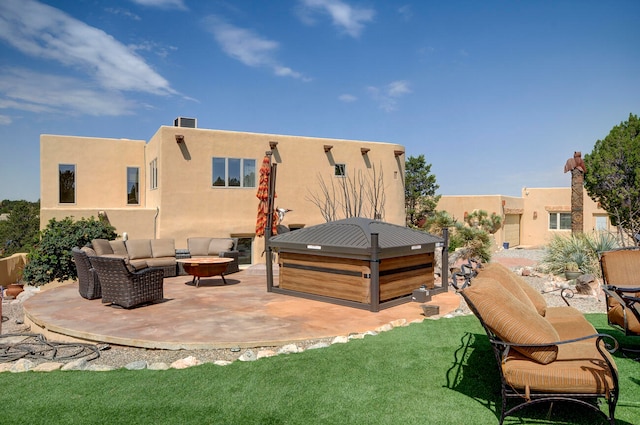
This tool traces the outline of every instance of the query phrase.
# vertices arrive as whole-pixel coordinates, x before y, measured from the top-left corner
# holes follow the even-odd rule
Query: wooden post
[[[377,312],[380,310],[380,292],[379,269],[380,260],[379,259],[379,252],[378,233],[372,233],[371,236],[370,274],[370,311]]]

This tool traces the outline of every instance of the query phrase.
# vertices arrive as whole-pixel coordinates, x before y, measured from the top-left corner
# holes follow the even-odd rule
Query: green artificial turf
[[[208,364],[183,370],[87,372],[71,371],[11,373],[0,373],[0,424],[369,424],[497,424],[500,406],[499,379],[494,358],[485,334],[474,316],[432,320],[327,348],[263,359],[255,362],[237,362],[225,367]],[[621,395],[616,417],[621,425],[640,423],[640,364],[616,355],[620,376]],[[577,424],[603,424],[601,417],[569,404],[556,404],[547,422],[548,406],[526,409],[516,417],[507,418],[506,424],[548,423]],[[604,315],[587,315],[599,331],[611,332]]]

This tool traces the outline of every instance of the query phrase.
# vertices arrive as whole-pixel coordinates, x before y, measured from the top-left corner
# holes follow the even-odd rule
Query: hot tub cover
[[[269,244],[272,248],[289,252],[299,252],[317,255],[338,255],[352,257],[368,257],[371,252],[371,234],[378,233],[379,258],[384,258],[411,255],[427,252],[434,252],[436,243],[442,243],[443,239],[425,232],[373,219],[355,217],[321,224],[277,235],[269,239]]]

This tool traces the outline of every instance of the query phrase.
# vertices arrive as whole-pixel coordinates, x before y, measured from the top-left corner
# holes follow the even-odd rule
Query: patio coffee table
[[[181,263],[186,273],[193,276],[193,282],[197,288],[200,282],[200,277],[210,277],[218,275],[222,278],[224,284],[226,285],[226,281],[223,274],[227,267],[228,263],[232,262],[233,258],[219,258],[213,257],[211,258],[198,258],[176,259],[176,262]]]

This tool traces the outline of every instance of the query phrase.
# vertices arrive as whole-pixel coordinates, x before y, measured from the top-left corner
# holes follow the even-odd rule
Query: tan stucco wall
[[[525,208],[525,213],[522,218],[522,236],[529,245],[545,245],[554,234],[570,234],[572,230],[549,230],[549,212],[571,212],[571,190],[568,186],[564,188],[526,188],[522,190]],[[606,211],[602,210],[587,194],[586,190],[583,190],[583,210],[584,232],[593,232],[596,227],[596,216],[607,216]],[[611,231],[611,225],[607,218],[607,229]]]
[[[523,210],[523,201],[521,198],[498,195],[479,195],[477,196],[442,196],[436,208],[438,210],[447,212],[455,219],[459,222],[464,222],[465,213],[469,214],[477,210],[484,210],[490,215],[494,213],[502,217],[503,221],[506,214],[517,214]],[[493,235],[496,246],[501,246],[505,240],[504,233],[504,229],[500,229]]]
[[[520,246],[533,247],[544,246],[554,234],[570,234],[571,230],[549,230],[549,212],[571,212],[571,188],[522,188],[522,197],[508,197],[497,195],[442,196],[436,210],[446,211],[459,221],[463,222],[465,212],[470,213],[476,209],[498,214],[504,218],[504,214],[515,214],[520,215]],[[596,224],[596,216],[607,217],[606,212],[598,207],[594,201],[589,198],[585,189],[583,196],[584,231],[589,232],[595,230]],[[497,247],[501,247],[505,240],[504,227],[494,235]],[[611,230],[610,224],[607,219],[608,230]]]
[[[302,224],[308,226],[325,222],[318,208],[308,200],[310,192],[320,193],[319,175],[327,184],[338,183],[333,171],[336,163],[346,163],[347,175],[353,175],[355,169],[368,173],[383,172],[386,201],[383,220],[397,224],[404,225],[404,154],[397,156],[396,151],[404,151],[403,146],[397,144],[265,134],[163,126],[151,138],[148,144],[139,141],[43,135],[41,139],[41,167],[42,227],[52,217],[60,218],[71,215],[78,217],[97,216],[99,211],[104,211],[119,233],[127,232],[130,238],[175,238],[177,248],[185,248],[187,238],[194,236],[228,237],[232,235],[254,235],[258,200],[256,196],[257,188],[232,188],[212,187],[212,157],[256,159],[256,174],[272,142],[278,142],[271,159],[277,164],[276,206],[292,209],[285,217],[284,224]],[[60,163],[76,163],[77,193],[75,205],[58,205],[58,167]],[[141,206],[126,206],[126,166],[140,166]],[[157,157],[158,189],[149,189],[149,163]],[[257,238],[253,247],[253,262],[263,262],[264,238]],[[177,134],[184,136],[184,143],[176,143]],[[325,152],[325,145],[333,146],[329,152]],[[362,148],[370,150],[363,156]]]
[[[17,253],[5,258],[0,258],[0,285],[3,286],[19,282],[22,277],[23,270],[27,260],[27,253]]]

